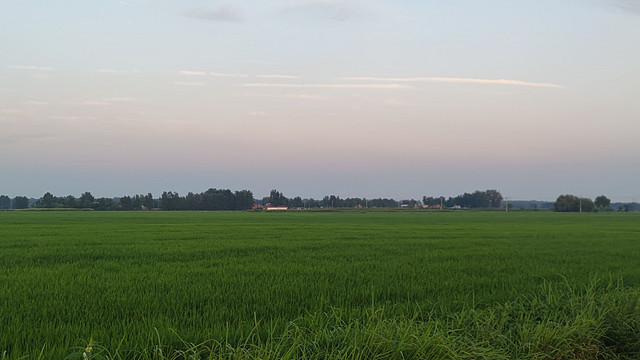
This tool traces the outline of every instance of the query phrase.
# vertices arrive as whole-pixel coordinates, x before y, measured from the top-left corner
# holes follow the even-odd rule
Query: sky
[[[212,188],[251,190],[258,199],[275,189],[290,197],[318,198],[331,194],[346,197],[420,199],[424,196],[452,196],[476,190],[496,189],[511,200],[554,200],[563,193],[594,198],[603,194],[615,201],[640,201],[640,0],[484,0],[238,0],[234,1],[164,0],[0,0],[0,195],[40,197],[45,193],[79,196],[83,191],[106,197],[174,191],[183,195]]]

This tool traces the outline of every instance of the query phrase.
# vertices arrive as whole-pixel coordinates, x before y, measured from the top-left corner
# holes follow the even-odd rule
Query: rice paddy
[[[45,359],[80,358],[90,343],[88,357],[128,359],[279,359],[428,358],[439,359],[552,358],[556,359],[634,358],[640,355],[640,265],[640,216],[635,213],[578,214],[542,212],[431,212],[427,211],[245,212],[57,212],[13,211],[0,214],[0,359]]]

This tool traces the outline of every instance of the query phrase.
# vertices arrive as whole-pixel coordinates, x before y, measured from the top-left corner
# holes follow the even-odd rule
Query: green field
[[[0,213],[0,359],[29,358],[62,359],[75,351],[78,359],[85,346],[92,338],[94,357],[98,352],[110,359],[280,358],[414,358],[507,359],[638,358],[640,354],[640,265],[640,215],[635,213],[461,212],[401,211],[283,212],[59,212],[15,211]]]

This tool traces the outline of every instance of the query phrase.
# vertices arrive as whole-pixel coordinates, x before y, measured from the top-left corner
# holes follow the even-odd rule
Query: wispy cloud
[[[391,78],[369,77],[348,77],[341,80],[356,81],[367,81],[390,82],[435,82],[458,83],[490,84],[523,86],[534,87],[541,87],[558,88],[563,86],[551,83],[541,83],[507,79],[492,79],[470,78],[444,77],[424,77],[402,78]]]
[[[200,76],[207,75],[207,73],[203,71],[198,71],[184,70],[180,70],[179,73],[183,75],[196,76]]]
[[[327,97],[319,95],[297,94],[254,94],[250,95],[247,96],[251,96],[253,97],[276,98],[289,99],[304,100],[325,100],[328,98]]]
[[[193,19],[214,21],[221,22],[241,22],[244,18],[244,12],[239,8],[233,5],[227,4],[212,9],[210,8],[204,8],[194,9],[184,13],[184,15],[188,17]]]
[[[16,114],[23,113],[26,111],[22,109],[0,109],[0,113],[7,114]]]
[[[203,82],[190,82],[178,81],[173,83],[183,86],[206,86],[207,84]]]
[[[28,133],[26,134],[20,134],[4,135],[0,136],[0,142],[5,143],[16,143],[24,141],[37,140],[55,140],[60,138],[52,134],[44,133],[38,134]]]
[[[45,101],[41,101],[32,100],[28,101],[28,104],[35,105],[49,105],[50,103]]]
[[[110,103],[106,101],[99,100],[83,99],[75,99],[71,101],[67,104],[74,105],[97,106],[106,106],[110,105]]]
[[[386,105],[392,106],[403,107],[415,106],[415,104],[413,103],[402,100],[401,99],[389,98],[390,99],[386,99],[382,102]]]
[[[273,83],[247,83],[241,85],[245,87],[268,88],[335,88],[358,89],[393,89],[406,88],[408,85],[398,84],[295,84]]]
[[[35,79],[45,79],[49,78],[49,76],[44,74],[30,74],[29,77]]]
[[[613,4],[617,7],[623,10],[637,14],[640,14],[640,0],[610,0],[608,1],[613,1]]]
[[[249,77],[249,75],[247,74],[224,73],[216,72],[195,71],[193,70],[181,70],[180,69],[179,74],[183,75],[192,76],[203,76],[208,75],[220,77]]]
[[[265,78],[284,79],[296,79],[300,78],[298,76],[286,75],[270,74],[266,74],[268,75],[256,75],[256,77],[261,78]]]
[[[57,69],[50,67],[33,66],[29,65],[12,65],[10,66],[6,66],[9,68],[21,70],[40,71],[53,71]]]
[[[110,98],[92,99],[81,99],[83,98],[76,99],[72,99],[64,104],[70,105],[93,106],[108,106],[113,104],[111,103],[119,103],[139,101],[152,101],[150,100],[137,98],[127,97],[108,97]],[[29,104],[38,105],[47,105],[50,103],[46,102],[34,101],[29,101]]]
[[[109,69],[100,69],[95,72],[101,73],[120,74],[125,74],[138,73],[141,71],[137,70],[129,70]]]
[[[86,116],[76,116],[58,115],[54,115],[49,117],[51,118],[49,119],[56,120],[66,120],[70,121],[85,120],[96,120],[97,118],[98,117]]]
[[[306,15],[312,18],[319,19],[337,21],[346,21],[354,18],[361,14],[361,10],[353,6],[351,2],[343,0],[308,0],[304,1],[299,1],[282,7],[286,10]]]
[[[258,111],[256,112],[250,112],[249,115],[257,117],[264,117],[269,116],[269,114],[265,112]]]
[[[146,101],[150,101],[150,100],[138,98],[126,97],[115,97],[111,98],[104,98],[100,100],[104,102],[110,102],[108,103],[115,102],[129,102]]]
[[[210,75],[220,77],[247,77],[250,75],[246,74],[241,74],[225,73],[211,72]]]

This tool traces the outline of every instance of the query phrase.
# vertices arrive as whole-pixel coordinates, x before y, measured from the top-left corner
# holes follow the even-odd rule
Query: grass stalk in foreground
[[[394,315],[384,307],[372,307],[357,313],[334,308],[324,312],[308,314],[288,323],[282,332],[273,328],[265,335],[258,331],[261,321],[257,320],[253,331],[237,343],[230,343],[222,339],[212,339],[199,343],[192,343],[175,335],[171,346],[155,332],[153,344],[143,344],[137,349],[107,349],[95,344],[87,344],[93,350],[89,357],[83,357],[83,351],[76,351],[67,359],[152,359],[157,360],[206,359],[455,359],[637,359],[640,355],[640,290],[625,288],[620,282],[611,282],[601,287],[594,281],[584,289],[576,289],[566,284],[544,283],[534,294],[521,297],[517,300],[481,309],[470,307],[449,316],[434,317],[434,313],[416,311],[412,316]]]

